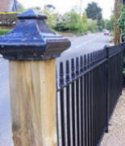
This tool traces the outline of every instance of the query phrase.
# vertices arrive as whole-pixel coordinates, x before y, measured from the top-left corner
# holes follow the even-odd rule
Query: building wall
[[[11,11],[14,3],[14,0],[0,0],[0,12],[6,12]]]

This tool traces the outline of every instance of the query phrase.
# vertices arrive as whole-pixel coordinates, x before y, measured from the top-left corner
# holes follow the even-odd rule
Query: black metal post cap
[[[0,37],[0,54],[2,54],[4,58],[11,60],[44,60],[54,58],[60,56],[60,54],[64,51],[69,47],[70,47],[70,41],[67,39],[59,35],[58,35],[51,30],[45,22],[45,21],[47,18],[44,14],[40,14],[35,10],[30,9],[22,14],[21,13],[18,17],[18,21],[16,26],[12,31],[7,34]]]

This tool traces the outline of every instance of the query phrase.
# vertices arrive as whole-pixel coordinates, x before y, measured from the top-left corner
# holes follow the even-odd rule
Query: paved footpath
[[[125,146],[125,90],[124,88],[123,93],[117,105],[114,113],[112,118],[110,122],[109,131],[109,133],[105,134],[101,144],[100,146]]]

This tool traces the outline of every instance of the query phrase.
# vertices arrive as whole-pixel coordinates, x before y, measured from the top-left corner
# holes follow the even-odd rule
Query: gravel
[[[125,146],[125,90],[124,88],[122,95],[119,100],[117,104],[116,108],[109,124],[109,133],[106,133],[103,138],[101,143],[100,146]]]

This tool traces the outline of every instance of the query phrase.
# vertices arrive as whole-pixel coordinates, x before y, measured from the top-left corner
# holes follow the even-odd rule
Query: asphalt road
[[[98,33],[94,34],[89,34],[84,36],[76,37],[69,38],[71,42],[71,46],[68,50],[63,53],[62,53],[61,57],[58,58],[59,61],[63,61],[71,58],[77,56],[75,57],[82,55],[82,54],[86,54],[90,52],[98,50],[103,49],[105,45],[109,45],[109,40],[110,42],[111,38],[110,36],[104,36],[104,34],[102,33]]]
[[[8,61],[7,61],[2,58],[0,58],[0,146],[13,146],[12,138],[11,123],[11,119],[10,104],[9,87],[9,76],[8,69],[9,71]],[[58,58],[57,62],[71,58],[74,56],[78,56],[82,54],[88,53],[88,52],[97,50],[102,49],[103,49],[105,45],[108,45],[110,38],[109,36],[104,36],[103,33],[99,33],[95,34],[91,34],[84,36],[80,37],[76,37],[68,38],[71,40],[72,44],[70,48],[62,54],[60,58]]]

